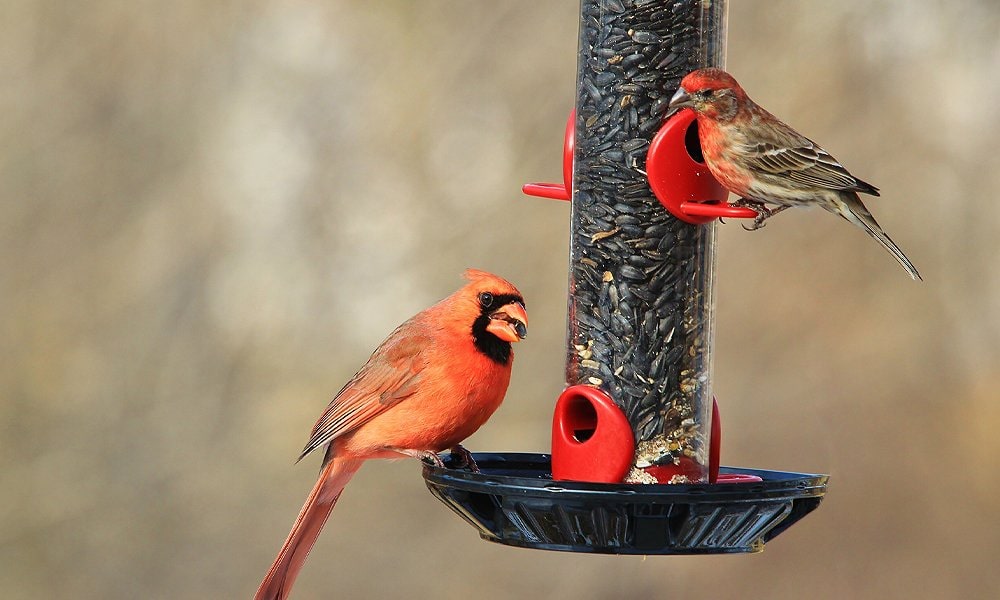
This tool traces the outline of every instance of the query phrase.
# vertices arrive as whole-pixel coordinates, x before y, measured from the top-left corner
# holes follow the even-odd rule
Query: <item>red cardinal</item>
[[[803,136],[752,101],[733,77],[721,69],[708,68],[690,72],[682,81],[669,106],[674,109],[688,107],[696,111],[700,141],[706,164],[716,179],[727,189],[742,198],[741,204],[754,207],[759,213],[752,229],[761,227],[765,219],[791,206],[818,205],[863,229],[887,249],[915,280],[921,280],[918,271],[896,244],[887,236],[859,198],[859,192],[879,196],[877,188],[851,175],[837,160],[811,140]],[[765,203],[778,205],[769,210]]]
[[[300,458],[321,447],[327,447],[318,481],[309,495],[275,561],[257,591],[256,600],[286,599],[295,580],[331,511],[349,480],[367,459],[412,456],[443,467],[437,453],[449,448],[471,461],[471,456],[458,444],[477,430],[501,404],[509,383],[513,357],[511,344],[526,336],[527,317],[522,296],[512,284],[490,273],[470,269],[464,273],[469,282],[450,296],[401,324],[375,351],[368,361],[334,398],[314,427]]]

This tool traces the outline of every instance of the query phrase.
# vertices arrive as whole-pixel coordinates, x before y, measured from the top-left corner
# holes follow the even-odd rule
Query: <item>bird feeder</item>
[[[714,327],[715,220],[719,217],[754,218],[755,211],[726,204],[727,194],[703,164],[694,116],[688,110],[670,116],[668,102],[685,74],[698,68],[724,65],[726,2],[717,0],[582,0],[575,111],[570,114],[563,145],[563,182],[524,185],[527,195],[571,201],[566,388],[554,405],[551,454],[476,454],[480,472],[425,466],[424,475],[431,492],[480,531],[482,538],[509,545],[556,550],[629,554],[683,554],[752,552],[819,505],[826,488],[826,475],[719,467],[720,419],[712,392],[712,350]]]

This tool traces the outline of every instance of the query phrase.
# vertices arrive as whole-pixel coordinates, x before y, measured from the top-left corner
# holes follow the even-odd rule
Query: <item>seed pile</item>
[[[645,175],[645,154],[667,111],[669,100],[685,73],[702,66],[720,65],[725,3],[696,0],[582,0],[581,17],[571,250],[570,341],[567,382],[589,384],[603,388],[622,407],[634,430],[638,447],[637,465],[677,463],[683,456],[707,467],[707,430],[711,407],[710,381],[714,251],[714,224],[693,226],[674,218],[655,200]]]

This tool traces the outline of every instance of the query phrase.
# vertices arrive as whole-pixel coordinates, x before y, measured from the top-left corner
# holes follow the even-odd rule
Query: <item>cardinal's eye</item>
[[[493,304],[494,298],[492,294],[488,292],[483,292],[479,294],[479,299],[480,303],[483,308],[488,308]]]

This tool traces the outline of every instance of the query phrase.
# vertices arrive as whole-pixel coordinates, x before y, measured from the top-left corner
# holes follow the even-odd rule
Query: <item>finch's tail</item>
[[[341,493],[349,481],[361,466],[363,460],[330,458],[324,466],[314,487],[301,510],[286,540],[273,564],[261,584],[255,596],[255,600],[282,600],[288,597],[296,576],[301,569]]]
[[[848,193],[841,193],[842,206],[838,207],[838,214],[850,222],[862,228],[892,254],[894,258],[898,261],[913,279],[922,281],[922,278],[916,268],[903,252],[888,236],[882,229],[860,199],[857,193],[852,192]]]

